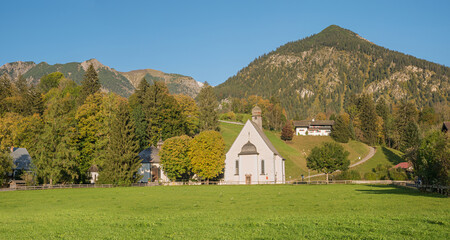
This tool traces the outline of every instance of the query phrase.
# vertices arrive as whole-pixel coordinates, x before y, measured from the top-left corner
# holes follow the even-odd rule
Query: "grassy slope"
[[[333,185],[260,185],[258,186],[197,186],[122,188],[96,189],[70,189],[35,191],[0,192],[0,239],[7,239],[195,239],[354,239],[358,238],[371,239],[449,239],[450,199],[432,194],[424,194],[414,190],[389,186]]]
[[[299,179],[302,174],[306,176],[308,174],[308,170],[306,166],[306,156],[313,147],[319,145],[323,142],[332,142],[333,140],[329,137],[303,136],[295,136],[292,141],[286,143],[279,138],[279,133],[264,130],[269,139],[282,156],[286,159],[285,165],[286,169],[286,180]],[[352,163],[358,161],[358,156],[364,157],[369,151],[368,146],[360,142],[355,141],[351,141],[346,144],[342,144],[346,150],[350,152],[349,158]],[[243,126],[225,123],[220,123],[221,131],[226,143],[228,151]],[[312,174],[316,172],[311,172]]]
[[[354,169],[360,172],[361,176],[364,176],[365,173],[370,172],[379,164],[393,166],[399,163],[405,161],[401,158],[403,154],[399,151],[392,149],[384,147],[377,147],[376,152],[373,158],[372,158],[368,161],[362,164],[355,167]]]

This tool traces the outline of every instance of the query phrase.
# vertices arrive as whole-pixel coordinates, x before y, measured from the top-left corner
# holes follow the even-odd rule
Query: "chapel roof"
[[[32,166],[31,160],[32,161],[31,157],[28,152],[26,148],[13,148],[11,154],[12,159],[13,157],[13,163],[15,167],[14,169],[28,171],[26,170],[31,170]]]
[[[254,127],[263,140],[272,152],[277,155],[283,158],[276,149],[268,138],[264,133],[262,129],[259,128],[257,124],[250,120],[248,120]]]
[[[146,149],[145,149],[139,153],[139,157],[142,159],[141,163],[160,163],[159,149],[156,147],[152,146]]]

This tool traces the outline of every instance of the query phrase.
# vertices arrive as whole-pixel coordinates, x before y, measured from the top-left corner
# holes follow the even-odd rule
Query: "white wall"
[[[318,136],[329,136],[331,132],[331,130],[327,130],[319,129],[321,130],[317,129],[313,130],[305,128],[296,128],[296,135],[301,135]],[[308,134],[305,133],[308,132]]]

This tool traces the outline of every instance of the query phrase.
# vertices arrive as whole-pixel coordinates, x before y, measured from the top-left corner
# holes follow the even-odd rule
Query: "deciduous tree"
[[[326,174],[326,180],[328,184],[328,175],[333,172],[337,170],[341,170],[342,171],[347,170],[351,160],[348,159],[349,152],[344,150],[344,149],[340,144],[333,142],[327,142],[318,147],[314,147],[311,151],[307,158],[307,168],[318,171]]]
[[[40,91],[44,94],[48,92],[50,89],[58,87],[59,85],[60,80],[64,78],[64,75],[60,72],[54,72],[47,75],[45,75],[41,78],[38,86]]]
[[[189,153],[189,157],[191,160],[192,168],[192,172],[202,178],[208,181],[213,178],[217,177],[222,171],[224,167],[225,155],[225,145],[224,140],[220,133],[215,131],[203,131],[193,139],[191,143],[191,147]]]
[[[192,176],[192,170],[191,161],[189,157],[189,151],[191,147],[191,141],[192,139],[188,136],[184,135],[182,136],[178,136],[167,139],[164,143],[159,154],[161,158],[161,163],[165,173],[171,180],[175,180],[179,179],[184,181],[189,180]]]
[[[438,131],[435,131],[425,137],[422,141],[416,152],[408,154],[410,160],[413,164],[415,174],[420,177],[424,184],[439,184],[447,187],[450,183],[449,175],[450,165],[450,152],[448,136]]]
[[[292,140],[294,135],[294,131],[293,127],[291,123],[291,121],[287,121],[282,130],[281,135],[281,139],[284,141],[288,141]]]

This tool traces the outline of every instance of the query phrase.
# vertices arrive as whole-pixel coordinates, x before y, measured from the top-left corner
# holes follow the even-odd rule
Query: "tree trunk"
[[[329,182],[329,180],[328,175],[329,175],[327,171],[326,176],[326,184],[330,183]]]

